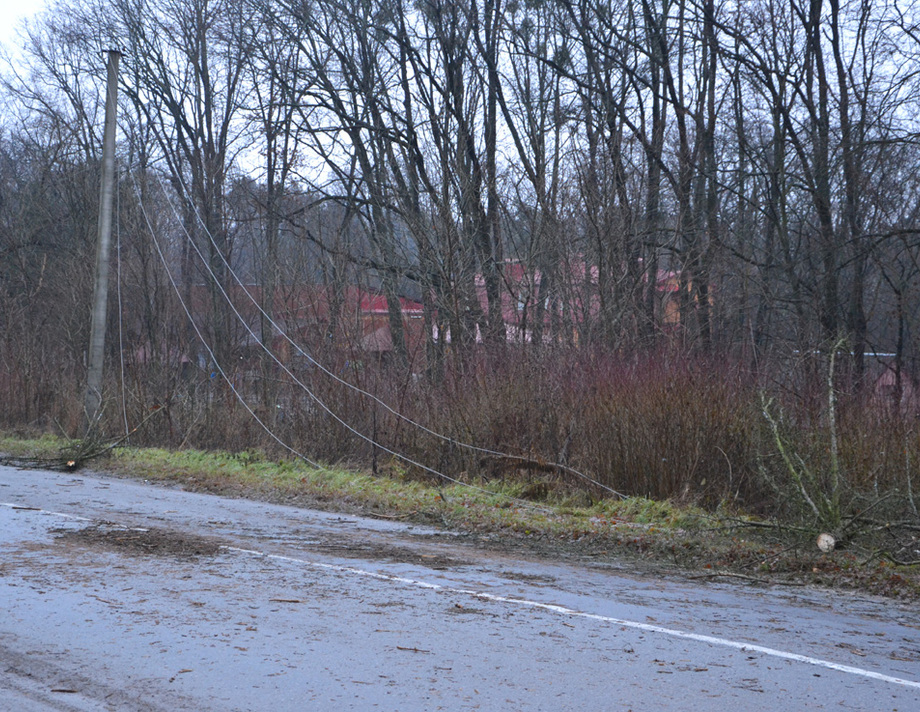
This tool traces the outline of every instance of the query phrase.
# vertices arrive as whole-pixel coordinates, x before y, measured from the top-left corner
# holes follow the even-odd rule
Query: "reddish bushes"
[[[618,492],[661,499],[682,499],[713,507],[723,503],[764,514],[801,513],[789,475],[777,454],[775,438],[763,416],[761,393],[770,392],[786,444],[823,486],[828,470],[827,400],[816,377],[814,387],[787,391],[765,384],[762,363],[759,379],[732,357],[690,357],[672,352],[622,354],[582,350],[546,351],[539,355],[508,349],[493,354],[479,353],[447,366],[437,382],[376,363],[339,362],[336,374],[375,395],[405,418],[312,367],[296,374],[318,401],[282,372],[273,374],[270,390],[254,367],[231,375],[233,386],[250,408],[242,406],[227,384],[203,374],[168,382],[170,394],[156,398],[152,381],[127,393],[128,421],[136,424],[157,405],[164,413],[148,423],[134,442],[236,450],[259,447],[282,453],[283,449],[266,431],[310,458],[374,466],[376,471],[432,477],[432,469],[456,478],[522,477],[548,479],[601,494],[600,489],[575,475],[573,469]],[[920,459],[920,437],[910,417],[894,415],[873,398],[839,393],[840,469],[851,508],[890,492],[907,493],[913,468]],[[125,427],[116,398],[108,404],[108,427],[115,433]],[[496,452],[520,456],[522,460],[502,458]],[[253,418],[249,408],[265,423],[265,429]],[[787,377],[770,383],[800,382]]]

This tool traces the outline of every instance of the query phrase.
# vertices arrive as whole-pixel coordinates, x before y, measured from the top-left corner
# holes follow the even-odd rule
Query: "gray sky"
[[[44,7],[46,0],[0,0],[0,42],[7,43],[13,39],[19,24],[23,18],[31,16]]]

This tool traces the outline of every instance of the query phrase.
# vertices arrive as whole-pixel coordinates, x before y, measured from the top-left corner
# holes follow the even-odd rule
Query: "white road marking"
[[[735,649],[744,652],[756,652],[769,656],[807,664],[840,672],[913,688],[920,689],[920,682],[896,677],[861,668],[841,664],[817,658],[749,643],[673,629],[645,623],[585,612],[554,604],[544,603],[527,599],[507,597],[469,589],[461,589],[409,578],[380,573],[352,567],[313,561],[230,546],[221,546],[227,551],[251,555],[349,574],[409,585],[414,587],[473,597],[482,600],[544,610],[564,615],[609,623],[623,627]]]
[[[744,652],[754,652],[773,657],[811,665],[844,673],[916,689],[920,689],[920,682],[896,677],[865,669],[759,645],[713,636],[683,631],[645,623],[585,612],[563,606],[519,598],[507,597],[469,589],[462,589],[405,577],[392,575],[346,566],[313,561],[232,546],[221,546],[225,551],[261,557],[347,574],[407,585],[413,587],[472,597],[493,602],[543,610],[563,615],[608,623],[627,628],[734,649]],[[0,505],[16,510],[32,511],[73,520],[89,522],[94,521],[89,518],[12,503],[0,503]]]
[[[14,503],[0,502],[0,506],[7,507],[13,510],[34,511],[44,514],[59,517],[76,521],[93,522],[93,519],[65,513],[46,510],[40,508],[28,507],[30,506]]]

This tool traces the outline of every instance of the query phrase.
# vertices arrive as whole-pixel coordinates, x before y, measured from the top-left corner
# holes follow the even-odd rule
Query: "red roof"
[[[386,297],[381,294],[375,294],[363,292],[361,294],[359,307],[361,312],[367,314],[388,314],[388,305]],[[421,315],[424,311],[421,303],[403,297],[399,297],[401,310],[404,315],[416,314]]]

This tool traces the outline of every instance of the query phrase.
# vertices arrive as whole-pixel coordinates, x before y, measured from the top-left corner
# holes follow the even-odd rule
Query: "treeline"
[[[874,385],[881,353],[898,407],[916,382],[920,305],[920,7],[915,2],[607,0],[59,0],[23,30],[21,52],[5,71],[0,162],[0,316],[7,422],[33,422],[58,409],[62,393],[80,391],[87,331],[107,48],[121,51],[119,138],[118,286],[108,345],[122,367],[121,390],[138,415],[189,389],[183,370],[231,363],[251,336],[224,297],[242,283],[258,286],[262,324],[256,334],[272,354],[278,294],[294,285],[365,285],[385,295],[396,373],[408,371],[410,356],[400,298],[422,302],[429,382],[482,357],[513,359],[550,350],[634,354],[677,348],[681,353],[730,354],[747,368],[839,349],[853,391]],[[197,324],[212,352],[205,357],[178,299],[201,287],[211,294]],[[526,338],[511,334],[504,302],[509,294],[530,323]],[[264,408],[279,402],[278,374],[265,367],[261,395]],[[661,309],[662,283],[668,286],[671,311]],[[186,413],[185,434],[199,416]]]

